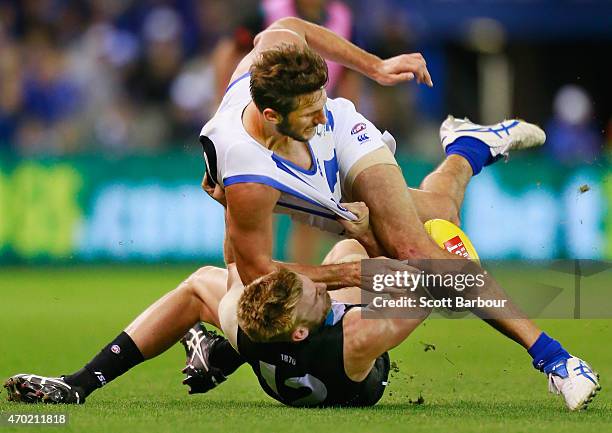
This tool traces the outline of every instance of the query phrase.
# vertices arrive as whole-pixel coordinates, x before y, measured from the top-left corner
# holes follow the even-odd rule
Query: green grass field
[[[184,359],[182,347],[176,346],[160,357],[141,365],[89,397],[86,405],[75,407],[26,406],[6,401],[6,393],[0,393],[0,413],[69,413],[69,425],[52,431],[101,432],[298,432],[349,431],[353,433],[401,431],[418,432],[612,432],[612,394],[608,393],[612,372],[612,320],[543,320],[538,322],[550,334],[561,340],[570,351],[586,359],[600,372],[603,389],[586,412],[568,413],[561,399],[547,393],[546,377],[532,369],[527,352],[477,320],[430,319],[391,354],[400,370],[393,373],[386,394],[376,407],[362,409],[297,409],[284,407],[263,393],[248,367],[244,366],[220,387],[205,395],[190,396],[181,384]],[[176,286],[194,268],[174,266],[153,267],[0,268],[0,379],[22,372],[55,375],[69,373],[81,367],[141,311],[159,296]],[[0,427],[0,431],[40,431],[41,427]],[[425,343],[436,345],[434,350],[425,351]],[[516,273],[517,278],[524,278],[526,273]]]

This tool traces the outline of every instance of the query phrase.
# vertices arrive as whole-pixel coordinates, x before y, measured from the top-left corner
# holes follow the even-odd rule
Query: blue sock
[[[537,369],[541,371],[547,372],[547,367],[551,367],[561,360],[569,359],[571,356],[562,346],[559,342],[550,337],[546,333],[542,332],[534,344],[527,350],[533,359],[533,366]]]
[[[451,144],[446,147],[446,155],[456,154],[464,157],[469,163],[473,171],[473,175],[477,175],[481,171],[483,167],[491,164],[501,158],[501,155],[495,158],[491,155],[489,146],[480,140],[472,137],[460,137]]]

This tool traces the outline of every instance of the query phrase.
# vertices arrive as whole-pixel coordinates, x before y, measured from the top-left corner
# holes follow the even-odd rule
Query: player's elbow
[[[209,290],[210,281],[216,277],[223,276],[225,272],[223,269],[211,266],[205,266],[200,268],[192,274],[179,286],[179,290],[182,290],[198,297],[198,298],[202,298],[207,290]]]
[[[259,49],[266,49],[282,43],[297,44],[305,44],[305,35],[303,27],[303,20],[293,17],[286,17],[276,21],[265,30],[257,35],[254,40],[254,46]]]
[[[240,278],[244,285],[248,285],[255,280],[260,277],[268,274],[276,270],[276,267],[270,258],[267,260],[259,260],[247,261],[237,260],[237,268]]]
[[[437,218],[446,220],[458,226],[462,225],[461,224],[460,217],[460,208],[457,203],[452,200],[447,200],[441,202],[439,209],[440,214]]]
[[[284,17],[277,20],[271,24],[268,28],[268,30],[288,30],[299,34],[303,34],[302,29],[305,21],[300,18],[296,17]]]

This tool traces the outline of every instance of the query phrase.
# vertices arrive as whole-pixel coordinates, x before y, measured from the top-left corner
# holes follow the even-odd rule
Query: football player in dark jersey
[[[138,364],[162,353],[182,338],[188,356],[185,383],[191,386],[191,393],[204,392],[218,384],[245,362],[251,365],[266,393],[285,404],[296,406],[349,405],[373,405],[382,397],[390,366],[387,351],[405,339],[430,312],[424,308],[420,315],[402,319],[387,319],[382,312],[372,311],[376,318],[362,319],[359,288],[349,288],[328,293],[325,286],[284,268],[260,278],[244,288],[234,264],[230,264],[227,270],[213,267],[200,268],[176,288],[149,307],[85,366],[72,374],[55,377],[48,377],[31,374],[19,374],[9,378],[5,384],[11,400],[24,402],[69,403],[84,403],[87,396]],[[360,260],[367,257],[365,250],[356,240],[345,240],[338,243],[327,256],[324,263]],[[199,320],[223,329],[228,340],[205,330]],[[414,268],[393,260],[391,268],[413,272]],[[352,224],[367,224],[367,218],[362,218],[356,223],[346,223],[350,230]]]

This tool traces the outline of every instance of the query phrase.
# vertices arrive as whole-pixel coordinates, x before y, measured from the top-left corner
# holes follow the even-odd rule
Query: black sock
[[[225,339],[215,343],[211,349],[211,351],[209,360],[211,365],[221,370],[224,376],[228,376],[238,369],[243,364],[246,362],[238,352],[236,352],[229,342]]]
[[[82,389],[86,397],[96,389],[105,385],[145,360],[139,349],[127,333],[122,332],[83,368],[73,374],[65,376],[65,380],[69,385],[78,387]]]

